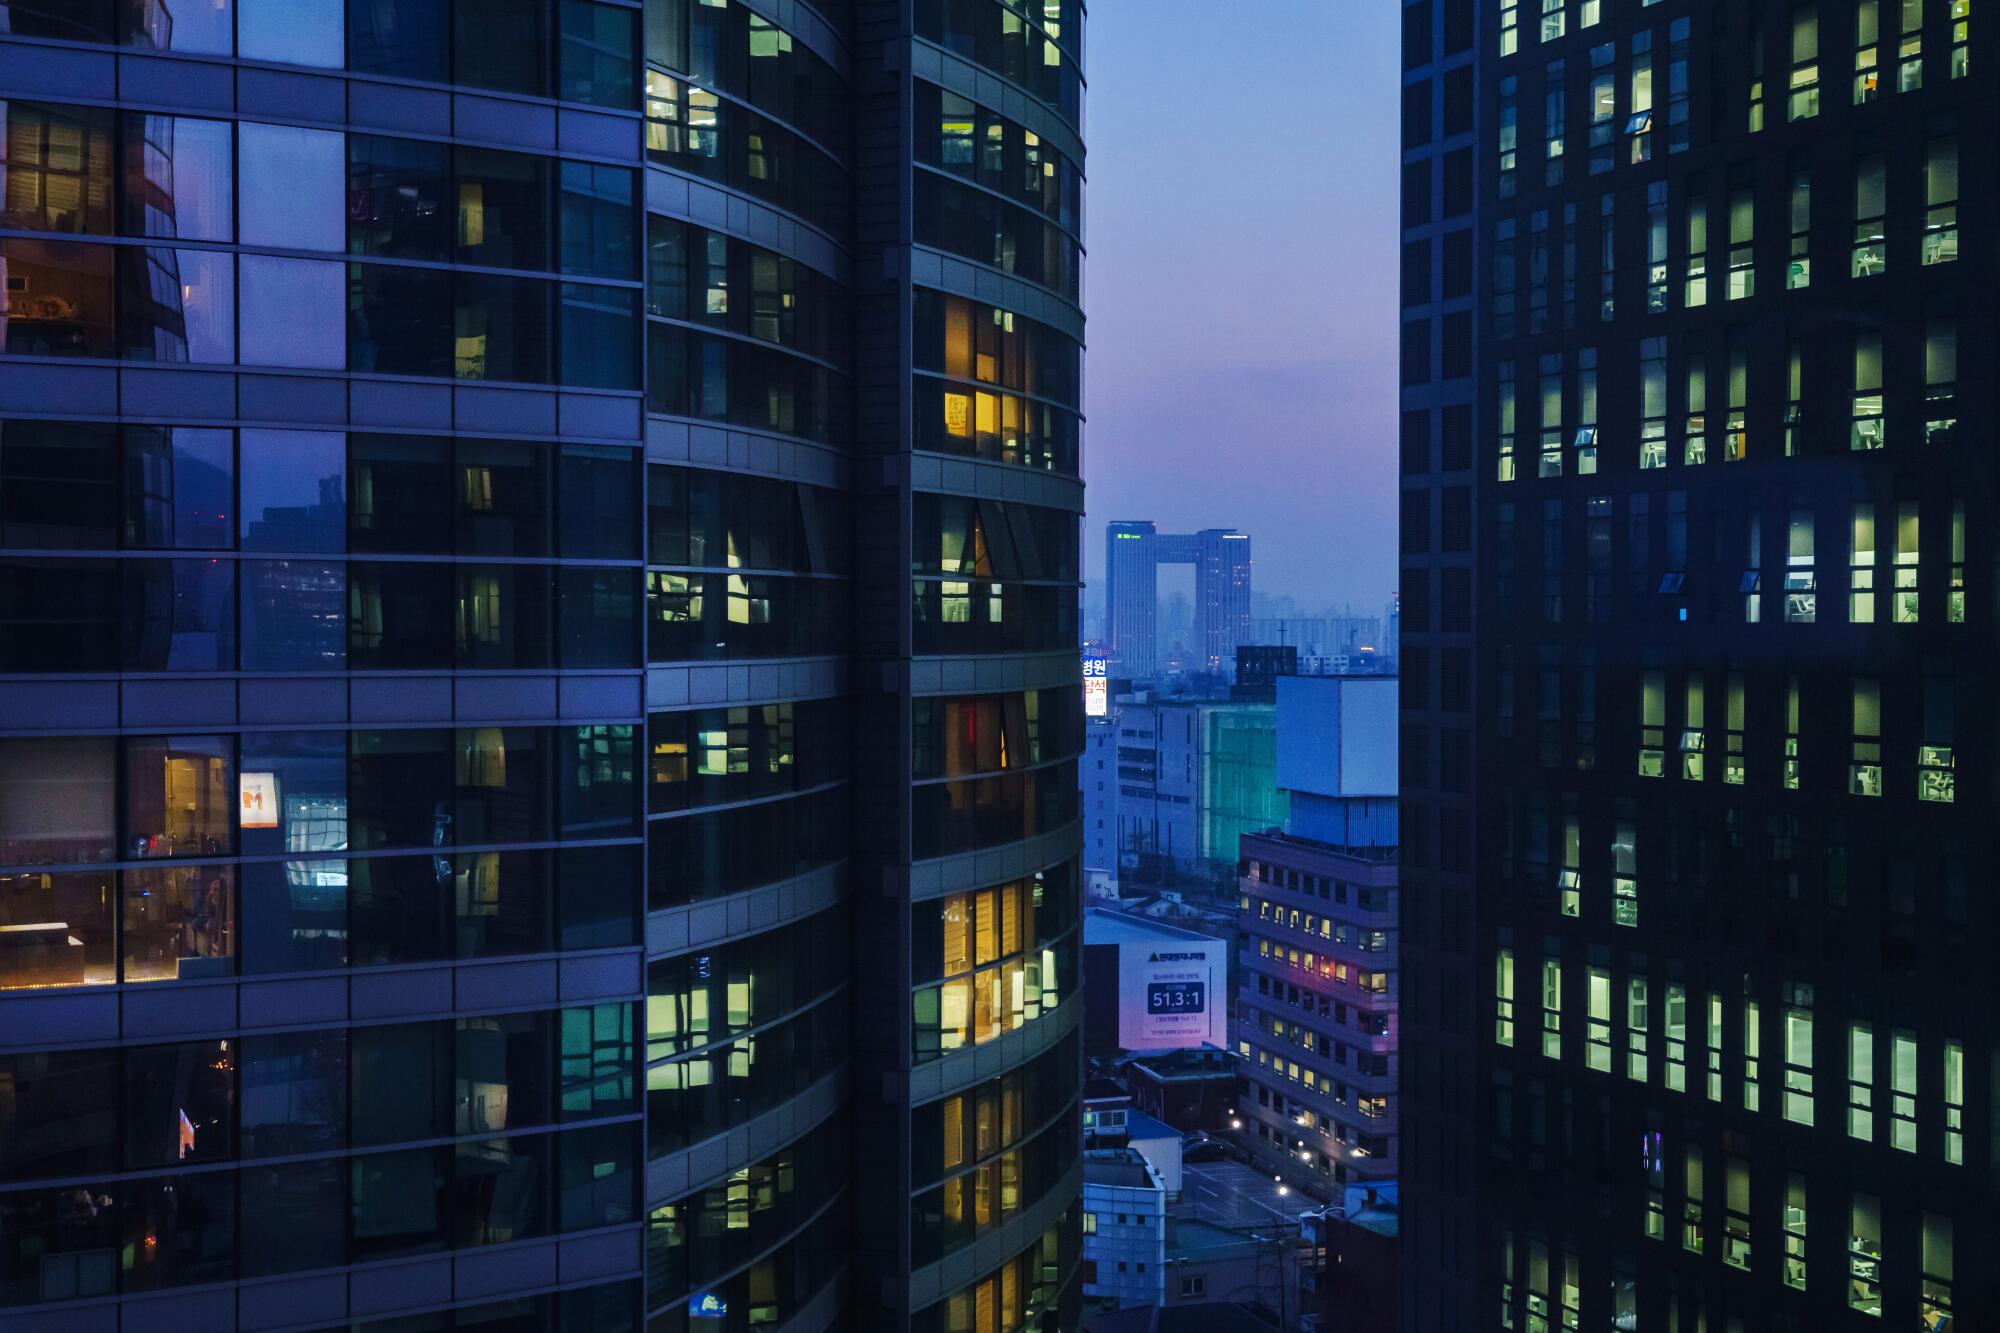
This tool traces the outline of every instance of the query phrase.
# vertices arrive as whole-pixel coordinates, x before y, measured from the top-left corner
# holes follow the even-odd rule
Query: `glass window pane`
[[[565,739],[561,779],[561,825],[564,838],[604,838],[636,835],[638,831],[635,728],[627,723],[578,727],[557,732]]]
[[[348,137],[348,249],[351,254],[379,255],[410,259],[444,260],[449,257],[450,194],[449,147],[439,143],[357,134]]]
[[[123,625],[124,633],[123,664],[130,671],[224,671],[236,669],[236,568],[234,562],[209,559],[135,559],[124,562]]]
[[[443,796],[455,785],[451,732],[437,729],[352,732],[350,756],[350,839],[355,850],[400,847],[449,847],[453,841],[452,818]],[[357,894],[363,877],[363,865],[358,861],[352,866]],[[438,893],[441,903],[449,893]]]
[[[127,45],[157,50],[204,54],[230,54],[233,44],[233,18],[230,0],[193,0],[177,4],[145,3],[127,5],[125,40]]]
[[[341,264],[245,254],[239,262],[240,320],[243,364],[340,370],[347,365],[346,275]]]
[[[559,1227],[565,1232],[631,1222],[635,1215],[638,1134],[636,1124],[616,1124],[569,1130],[555,1137],[561,1144]]]
[[[234,1155],[236,1070],[230,1042],[207,1041],[125,1050],[123,1079],[125,1168],[138,1169],[228,1159]]]
[[[487,149],[459,148],[455,155],[457,262],[495,268],[546,271],[550,268],[552,238],[552,159],[535,155]],[[499,17],[491,12],[501,6],[490,4],[478,19],[484,25]]]
[[[640,387],[638,360],[641,332],[638,308],[638,290],[572,283],[560,284],[561,383],[581,387],[627,389]]]
[[[460,271],[455,275],[454,370],[456,378],[538,384],[551,381],[550,302],[552,284],[541,280]]]
[[[553,1090],[551,1082],[555,1066],[549,1014],[532,1013],[457,1020],[455,1035],[455,1132],[462,1135],[498,1133],[547,1125],[553,1120]]]
[[[636,665],[638,650],[638,585],[635,571],[625,569],[565,568],[561,571],[558,616],[560,665],[565,668],[615,668]]]
[[[348,68],[352,71],[437,82],[448,79],[447,17],[449,0],[348,0]]]
[[[453,621],[456,628],[456,665],[462,669],[544,669],[551,665],[551,583],[547,566],[459,565],[454,570],[456,593]]]
[[[356,670],[448,669],[452,666],[455,613],[453,569],[446,564],[353,564],[348,565],[348,646],[350,665]]]
[[[463,854],[455,858],[456,952],[460,958],[496,956],[548,951],[553,947],[550,921],[554,888],[546,852],[486,852]]]
[[[0,119],[4,119],[4,141],[0,141],[0,172],[4,173],[7,188],[0,192],[0,225],[14,229],[100,235],[112,233],[113,181],[112,113],[103,109],[9,101],[0,108]],[[18,4],[11,32],[20,33]]]
[[[118,562],[111,560],[0,560],[0,670],[15,672],[117,671],[123,619],[120,603],[121,586]]]
[[[460,554],[537,557],[553,554],[550,536],[552,490],[550,475],[551,455],[547,446],[523,442],[462,439],[456,445],[458,512],[456,546]]]
[[[634,51],[638,15],[631,10],[580,0],[562,0],[560,15],[560,84],[558,96],[564,100],[620,109],[634,109],[636,92]]]
[[[351,1160],[351,1258],[357,1262],[444,1250],[450,1241],[445,1233],[451,1190],[450,1149],[445,1147],[375,1154]]]
[[[120,352],[125,359],[185,363],[228,363],[235,360],[235,262],[233,256],[220,252],[125,246],[119,250],[119,308]]]
[[[108,984],[118,980],[113,926],[117,896],[114,871],[57,874],[30,872],[0,875],[0,989]],[[5,1115],[0,1113],[0,1145],[6,1142]]]
[[[349,444],[349,550],[360,553],[447,554],[452,551],[452,470],[449,438],[353,435]]]
[[[545,840],[550,832],[549,756],[545,752],[542,728],[523,727],[464,728],[456,733],[454,751],[456,803],[454,824],[458,843],[472,845]]]
[[[344,251],[347,247],[348,198],[345,138],[341,133],[245,121],[239,125],[239,179],[246,184],[240,204],[240,240],[245,244],[297,250]]]
[[[337,731],[247,732],[240,739],[238,816],[244,855],[313,854],[343,851],[347,848],[347,744],[345,732]]]
[[[350,864],[350,962],[357,967],[449,960],[454,954],[453,861],[441,856],[354,859]]]
[[[564,445],[559,454],[560,549],[565,557],[580,559],[628,560],[637,558],[637,504],[639,491],[635,450],[613,446]]]
[[[563,273],[626,280],[636,276],[636,232],[639,215],[634,206],[635,173],[629,169],[576,161],[562,161],[559,170],[560,268]]]
[[[122,871],[123,892],[122,925],[124,980],[129,983],[226,977],[234,974],[235,906],[232,866],[179,865]]]
[[[241,1156],[246,1157],[288,1156],[336,1150],[346,1146],[347,1094],[347,1032],[336,1029],[243,1038],[239,1044],[241,1095]]]
[[[557,1135],[541,1135],[458,1143],[454,1153],[454,1206],[455,1241],[460,1246],[503,1244],[549,1233],[549,1174]]]
[[[115,741],[112,737],[0,739],[0,859],[13,866],[118,860],[114,830],[116,798]]]
[[[13,0],[8,6],[9,31],[14,35],[55,38],[62,40],[101,43],[115,41],[114,9],[113,0]]]
[[[0,1182],[110,1174],[118,1169],[117,1113],[120,1079],[118,1051],[108,1049],[0,1056]],[[0,970],[0,986],[7,984]]]
[[[0,545],[43,549],[88,548],[108,549],[115,546],[116,428],[68,422],[0,421]]]
[[[345,436],[338,432],[247,429],[240,432],[241,548],[249,551],[338,552],[345,548]]]
[[[240,1275],[246,1279],[342,1265],[346,1261],[348,1220],[345,1193],[348,1164],[344,1159],[268,1166],[246,1166],[240,1174],[243,1223],[240,1250]]]
[[[234,1276],[236,1182],[231,1171],[188,1173],[125,1183],[122,1187],[121,1233],[122,1285],[126,1292],[221,1281]]]
[[[549,71],[547,49],[548,21],[547,0],[487,0],[479,5],[456,5],[454,19],[454,80],[462,84],[539,96],[547,96]]]
[[[641,878],[640,846],[621,846],[568,848],[558,851],[558,891],[556,897],[560,949],[621,948],[636,942],[636,916],[631,889]]]
[[[233,431],[200,428],[127,427],[124,434],[124,542],[127,547],[228,549],[234,545],[235,440]],[[5,438],[0,436],[0,470],[6,467]]]
[[[345,860],[326,859],[257,863],[243,866],[241,971],[246,974],[259,974],[335,970],[348,965],[348,869]]]
[[[349,265],[349,367],[356,372],[445,377],[452,373],[453,344],[451,274],[445,270]]]
[[[245,560],[240,564],[241,660],[243,669],[252,671],[339,670],[346,666],[348,634],[347,569],[344,565],[295,560]]]
[[[116,354],[113,250],[106,246],[0,238],[0,268],[6,272],[6,290],[0,294],[0,325],[4,325],[4,351],[10,355],[111,358]]]
[[[232,852],[236,798],[232,778],[232,738],[217,736],[183,735],[125,738],[125,817],[128,855],[136,858],[217,855]]]
[[[124,118],[125,186],[123,229],[125,234],[176,239],[226,241],[234,238],[234,154],[231,124],[225,121],[151,114],[129,114]]]
[[[450,1024],[421,1022],[352,1029],[349,1036],[352,1073],[350,1107],[351,1144],[357,1147],[447,1137],[453,1134],[452,1098],[453,1054]]]
[[[344,60],[343,0],[238,0],[238,53],[242,58],[327,68],[340,68]]]

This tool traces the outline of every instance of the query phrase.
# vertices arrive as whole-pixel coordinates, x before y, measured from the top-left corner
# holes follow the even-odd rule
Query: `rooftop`
[[[1098,908],[1088,908],[1084,914],[1084,938],[1086,944],[1150,943],[1164,940],[1179,942],[1222,943],[1213,937],[1151,918]]]
[[[1086,1185],[1136,1189],[1165,1189],[1137,1150],[1123,1148],[1086,1150],[1083,1155],[1083,1178]]]

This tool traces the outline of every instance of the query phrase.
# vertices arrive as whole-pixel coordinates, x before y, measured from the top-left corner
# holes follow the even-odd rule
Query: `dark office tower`
[[[785,0],[18,0],[0,5],[5,181],[0,237],[0,1330],[495,1328],[611,1333],[789,1328],[1041,1329],[1074,1294],[1076,577],[1080,14],[980,1],[893,22],[899,5]]]
[[[1981,886],[1994,859],[1994,621],[1993,126],[2000,88],[1970,48],[1991,37],[1978,6],[1954,0],[1726,4],[1549,0],[1533,6],[1406,5],[1404,385],[1405,828],[1408,1318],[1414,1328],[1860,1329],[2000,1327],[2000,1201],[1994,1189],[1994,908]]]

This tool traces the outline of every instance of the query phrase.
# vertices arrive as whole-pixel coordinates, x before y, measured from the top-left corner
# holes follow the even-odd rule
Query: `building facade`
[[[1237,918],[1240,957],[1233,1037],[1242,1084],[1239,1139],[1254,1155],[1280,1169],[1319,1175],[1329,1190],[1354,1182],[1382,1183],[1396,1179],[1399,999],[1395,731],[1397,684],[1392,679],[1295,677],[1279,681],[1277,780],[1290,796],[1290,814],[1283,828],[1243,835]]]
[[[555,1329],[1055,1329],[1079,1300],[1077,862],[1081,7],[852,0],[149,0],[20,0],[0,6],[6,195],[0,218],[0,1106],[0,1329],[344,1328],[512,1326]]]
[[[1994,1327],[2000,1291],[1980,1261],[2000,1244],[1992,1172],[1992,906],[1971,887],[1992,855],[1993,493],[1983,443],[1994,426],[1990,304],[1974,298],[1994,280],[1989,125],[2000,98],[1973,50],[1991,37],[1966,2],[1478,5],[1405,5],[1403,304],[1404,921],[1410,976],[1404,1128],[1405,1322],[1440,1331],[1499,1326],[1792,1329]]]
[[[1275,710],[1273,704],[1194,700],[1119,700],[1105,732],[1093,732],[1092,767],[1086,771],[1085,796],[1092,849],[1128,872],[1151,866],[1162,871],[1232,875],[1241,836],[1283,824],[1286,804],[1275,780]],[[1093,765],[1108,756],[1115,761],[1115,782],[1104,777]]]

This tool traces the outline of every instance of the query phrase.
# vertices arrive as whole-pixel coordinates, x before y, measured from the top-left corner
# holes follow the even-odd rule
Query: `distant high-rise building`
[[[1995,532],[1995,122],[2000,106],[1995,16],[1961,0],[1405,2],[1402,89],[1402,416],[1403,798],[1405,1328],[1766,1329],[2000,1329],[1995,942]]]
[[[1209,529],[1190,534],[1160,534],[1152,522],[1114,522],[1107,525],[1106,642],[1121,664],[1118,674],[1141,680],[1157,673],[1158,566],[1165,564],[1195,567],[1194,642],[1190,645],[1198,670],[1217,674],[1232,670],[1236,645],[1249,641],[1252,582],[1251,538],[1232,529]]]
[[[1106,580],[1104,640],[1107,652],[1116,660],[1115,674],[1140,681],[1156,675],[1158,599],[1156,529],[1152,522],[1111,522],[1106,528]]]

